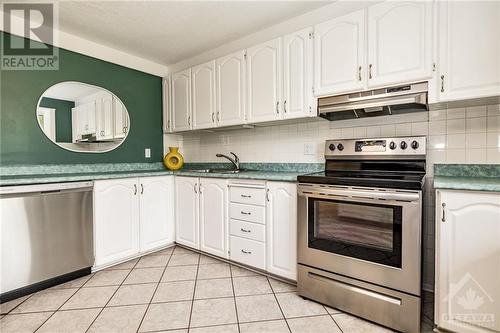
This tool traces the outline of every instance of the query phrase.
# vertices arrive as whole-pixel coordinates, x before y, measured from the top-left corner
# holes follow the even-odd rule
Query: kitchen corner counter
[[[230,169],[229,164],[225,163],[187,163],[184,169],[177,171],[166,170],[162,163],[104,163],[91,165],[84,164],[62,165],[17,165],[0,167],[0,186],[7,186],[82,181],[137,177],[162,176],[169,175],[212,178],[269,180],[270,181],[297,181],[297,176],[322,170],[324,164],[312,163],[242,163],[242,169],[249,169],[235,174],[229,173],[205,172],[195,171],[209,168]]]
[[[500,192],[500,165],[484,164],[434,164],[434,188],[439,189],[446,189],[469,190],[483,191]]]

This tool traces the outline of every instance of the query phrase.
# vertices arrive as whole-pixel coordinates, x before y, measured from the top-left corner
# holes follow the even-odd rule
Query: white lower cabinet
[[[436,273],[435,321],[439,328],[461,333],[500,332],[500,285],[499,281],[500,271],[500,193],[471,191],[437,190],[436,197]]]
[[[199,225],[198,214],[199,198],[198,194],[199,178],[195,177],[176,177],[175,186],[175,203],[176,225],[176,242],[196,249],[200,249],[199,242]]]
[[[200,249],[205,252],[222,257],[227,258],[226,236],[227,232],[226,204],[227,196],[227,181],[223,179],[201,178],[199,190],[200,198],[199,215],[200,223]]]
[[[267,196],[268,200],[266,225],[267,233],[266,243],[267,247],[267,271],[274,274],[296,281],[297,273],[297,188],[296,183],[284,182],[267,182]]]
[[[173,242],[173,203],[172,199],[173,183],[173,176],[160,176],[162,177],[131,178],[94,181],[94,228],[95,262],[94,267],[101,268],[147,251],[164,246]]]

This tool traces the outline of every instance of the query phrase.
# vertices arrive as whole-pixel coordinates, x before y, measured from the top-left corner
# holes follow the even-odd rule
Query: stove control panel
[[[325,158],[361,158],[362,156],[371,157],[369,156],[378,157],[388,156],[403,158],[425,158],[426,150],[426,136],[420,136],[416,137],[402,137],[380,138],[357,139],[337,140],[327,140],[325,147]]]

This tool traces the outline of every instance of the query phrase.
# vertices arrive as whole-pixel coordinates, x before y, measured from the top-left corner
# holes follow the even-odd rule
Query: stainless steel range
[[[422,192],[425,175],[426,137],[395,137],[387,138],[325,141],[325,172],[298,177],[298,290],[300,295],[403,332],[420,332],[421,282],[421,250]]]

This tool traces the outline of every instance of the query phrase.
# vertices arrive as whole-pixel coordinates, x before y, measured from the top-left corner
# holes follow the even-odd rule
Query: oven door
[[[407,292],[416,295],[420,295],[421,243],[421,191],[408,191],[305,184],[299,184],[298,219],[298,257],[299,263],[368,282]]]

